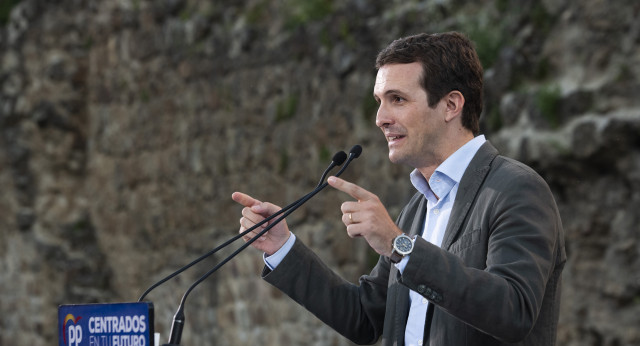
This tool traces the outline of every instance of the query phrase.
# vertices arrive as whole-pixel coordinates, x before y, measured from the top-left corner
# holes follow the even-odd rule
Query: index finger
[[[236,202],[246,207],[252,207],[261,203],[262,202],[246,194],[239,192],[234,192],[232,195],[232,199]]]
[[[328,184],[339,190],[348,194],[359,201],[363,201],[368,200],[372,198],[373,194],[367,190],[355,184],[339,178],[332,176],[327,179]]]

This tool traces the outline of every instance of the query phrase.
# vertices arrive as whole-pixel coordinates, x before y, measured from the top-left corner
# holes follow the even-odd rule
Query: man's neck
[[[420,167],[416,168],[424,177],[427,182],[428,182],[430,178],[438,167],[449,157],[459,149],[474,138],[473,134],[469,132],[463,136],[460,136],[457,140],[450,143],[439,152],[431,163],[424,167]]]

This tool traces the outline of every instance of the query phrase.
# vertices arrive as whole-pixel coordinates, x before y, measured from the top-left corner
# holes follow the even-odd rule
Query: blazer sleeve
[[[358,286],[348,282],[334,272],[327,266],[307,247],[297,239],[294,245],[277,268],[271,271],[266,266],[263,272],[263,279],[279,289],[308,310],[325,323],[347,338],[358,344],[373,344],[379,339],[383,331],[383,326],[389,267],[387,262],[380,260],[370,275],[361,276]]]
[[[504,342],[517,342],[524,339],[534,327],[543,303],[547,283],[558,265],[559,251],[562,229],[558,212],[552,195],[546,183],[534,172],[525,166],[498,159],[473,200],[473,204],[462,225],[457,239],[448,248],[442,249],[418,238],[400,282],[429,299],[436,306],[469,325]]]
[[[297,238],[293,247],[280,264],[272,271],[265,266],[262,275],[263,279],[282,291],[325,323],[344,336],[357,344],[373,344],[381,337],[395,340],[404,333],[404,325],[408,311],[408,291],[397,282],[397,269],[390,264],[388,257],[380,256],[378,262],[369,275],[361,276],[357,286],[343,279],[329,268],[307,247]],[[426,201],[421,194],[416,193],[400,213],[396,221],[399,227],[408,233],[415,234],[421,230]],[[401,307],[388,303],[389,296],[393,302],[401,302]],[[394,341],[383,341],[383,345]]]

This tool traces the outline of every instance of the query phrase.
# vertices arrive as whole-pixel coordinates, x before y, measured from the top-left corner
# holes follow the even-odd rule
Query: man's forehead
[[[422,69],[420,63],[412,63],[408,64],[390,64],[380,67],[377,74],[374,87],[374,93],[377,91],[384,92],[384,89],[402,87],[400,86],[411,87],[419,86],[419,80],[422,73]]]

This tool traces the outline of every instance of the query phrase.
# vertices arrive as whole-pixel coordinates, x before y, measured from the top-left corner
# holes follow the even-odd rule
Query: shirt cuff
[[[404,256],[401,261],[395,264],[394,264],[401,274],[402,274],[409,260],[410,255],[406,255],[408,256]]]
[[[276,252],[270,256],[263,254],[263,259],[266,265],[270,270],[274,270],[278,266],[294,245],[296,238],[294,234],[290,232],[290,236],[284,245]]]

